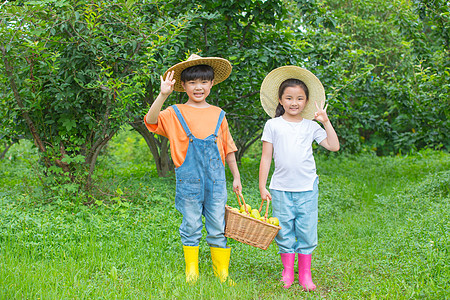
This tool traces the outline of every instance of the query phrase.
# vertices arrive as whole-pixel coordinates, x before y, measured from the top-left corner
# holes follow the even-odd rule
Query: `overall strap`
[[[222,110],[221,109],[221,113],[220,113],[218,121],[214,134],[217,138],[218,135],[218,132],[222,122],[225,116],[225,112]]]
[[[188,137],[191,137],[192,135],[192,134],[185,120],[180,111],[176,105],[172,105],[171,107],[173,108],[180,122]]]

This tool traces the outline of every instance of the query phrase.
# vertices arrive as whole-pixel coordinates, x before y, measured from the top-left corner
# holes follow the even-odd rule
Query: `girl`
[[[338,151],[340,146],[338,138],[324,108],[325,94],[324,89],[319,79],[307,70],[294,66],[284,66],[271,71],[264,80],[261,87],[261,100],[264,110],[272,117],[265,125],[262,137],[263,144],[259,175],[259,187],[262,200],[273,200],[273,215],[279,219],[281,228],[275,239],[279,248],[279,252],[284,269],[282,273],[282,279],[285,288],[289,288],[294,280],[294,273],[295,253],[298,253],[298,260],[299,284],[306,290],[315,290],[315,286],[311,278],[311,255],[317,244],[318,202],[318,180],[312,148],[313,140],[330,151]],[[275,169],[270,184],[270,193],[266,187],[267,179],[273,155]],[[317,120],[322,123],[324,129],[311,119]]]

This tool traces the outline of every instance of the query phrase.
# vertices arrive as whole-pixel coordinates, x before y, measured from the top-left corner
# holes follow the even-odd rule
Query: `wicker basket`
[[[277,234],[281,227],[270,224],[232,210],[230,206],[226,205],[225,216],[225,236],[246,244],[266,250]],[[245,203],[242,195],[237,195],[238,197],[239,206]],[[265,217],[266,219],[268,215],[268,211],[269,201],[267,201]],[[262,201],[259,211],[260,213],[264,202]],[[240,196],[242,200],[242,204],[240,201]]]

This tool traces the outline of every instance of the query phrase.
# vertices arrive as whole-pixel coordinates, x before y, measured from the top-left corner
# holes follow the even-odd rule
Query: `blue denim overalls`
[[[225,221],[224,217],[225,213],[225,205],[227,201],[227,194],[225,176],[225,168],[221,158],[217,144],[217,137],[218,131],[225,115],[224,111],[221,111],[214,134],[211,135],[204,139],[198,139],[191,132],[178,108],[173,104],[173,108],[179,120],[189,139],[189,144],[184,162],[181,166],[175,169],[176,179],[176,191],[175,204],[176,208],[183,216],[182,224],[179,229],[183,246],[198,246],[202,235],[202,214],[205,218],[205,226],[207,233],[206,240],[210,247],[226,248],[227,239],[224,235]]]

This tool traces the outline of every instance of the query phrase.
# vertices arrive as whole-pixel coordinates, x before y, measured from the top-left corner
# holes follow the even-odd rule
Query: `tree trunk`
[[[107,144],[111,139],[117,132],[117,130],[114,131],[114,132],[109,135],[106,135],[103,139],[99,139],[94,145],[95,145],[91,150],[89,155],[86,156],[86,163],[89,167],[89,170],[86,182],[86,188],[90,190],[92,183],[92,175],[95,169],[95,164],[98,157],[101,151]]]
[[[262,133],[256,137],[240,146],[236,154],[236,160],[240,166],[241,160],[244,154],[250,147],[250,146],[261,138]]]
[[[0,159],[4,159],[4,156],[5,158],[7,152],[9,149],[14,143],[13,141],[11,144],[5,143],[4,142],[5,148],[0,155]]]
[[[42,153],[46,153],[46,148],[38,133],[34,124],[24,105],[19,93],[19,90],[14,79],[13,72],[13,66],[9,64],[9,60],[7,58],[5,46],[1,45],[0,50],[2,53],[5,70],[8,78],[10,82],[10,85],[19,108],[20,108],[22,115],[25,120],[30,131],[33,137],[35,144]],[[45,157],[45,163],[48,168],[51,164],[47,157]]]
[[[145,125],[142,119],[140,120],[136,120],[130,124],[145,140],[151,152],[154,159],[159,177],[167,177],[173,169],[173,163],[170,157],[169,152],[169,146],[168,139],[164,137],[156,138],[154,134],[149,131]]]
[[[145,125],[142,118],[134,117],[134,122],[129,123],[145,140],[150,150],[156,165],[157,171],[159,177],[167,177],[174,168],[173,163],[169,154],[169,146],[168,139],[161,136],[157,138],[156,135],[150,132]],[[153,87],[151,80],[149,80],[146,87],[146,92],[143,101],[144,107],[150,106],[154,102]]]

